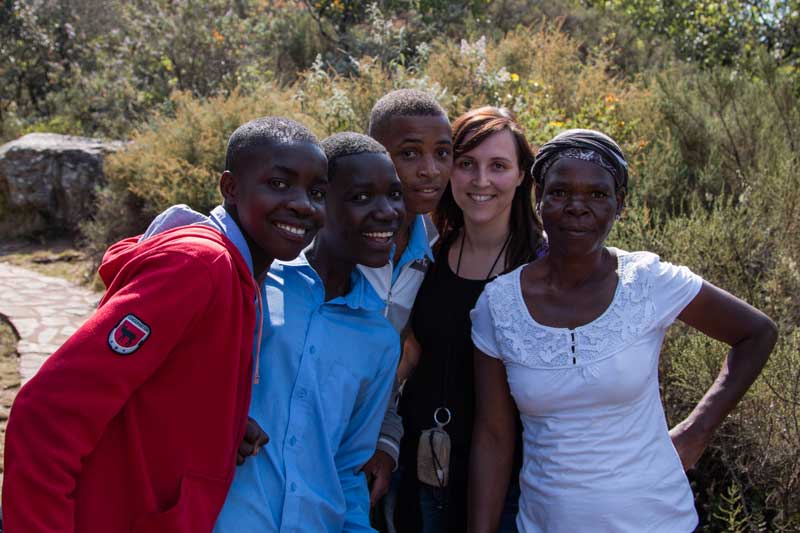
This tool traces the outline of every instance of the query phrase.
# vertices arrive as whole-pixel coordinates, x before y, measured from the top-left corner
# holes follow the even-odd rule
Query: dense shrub
[[[639,159],[628,214],[611,240],[624,248],[647,248],[672,261],[686,264],[708,280],[747,300],[773,317],[782,329],[778,345],[762,375],[737,409],[723,424],[692,478],[700,504],[706,510],[704,527],[710,531],[728,530],[738,519],[747,529],[795,530],[800,518],[800,428],[797,421],[800,414],[800,302],[795,296],[800,288],[798,210],[800,199],[800,161],[797,150],[800,119],[793,90],[797,82],[792,71],[781,72],[764,56],[751,66],[750,72],[726,70],[705,73],[676,70],[658,82],[649,121],[642,121],[636,129],[648,142]],[[686,415],[715,378],[725,354],[724,346],[681,328],[673,331],[662,353],[662,387],[668,419],[673,424]]]
[[[739,23],[734,19],[700,17],[715,1],[671,21],[639,1],[541,3],[528,0],[470,3],[460,12],[447,0],[360,2],[236,1],[186,2],[148,0],[134,3],[108,3],[120,26],[109,33],[85,26],[85,18],[75,17],[75,40],[61,57],[40,38],[41,55],[71,60],[68,75],[27,96],[1,102],[2,136],[35,129],[119,135],[134,131],[131,147],[107,160],[108,186],[99,192],[97,209],[83,228],[86,242],[97,257],[112,240],[141,231],[160,210],[179,201],[206,211],[219,201],[217,187],[227,137],[240,124],[259,115],[278,114],[300,119],[321,136],[343,130],[364,131],[373,102],[392,88],[413,87],[432,91],[454,117],[473,106],[491,104],[512,108],[536,145],[569,127],[599,128],[617,138],[628,156],[632,171],[627,210],[609,242],[626,249],[648,249],[691,269],[768,313],[780,324],[779,343],[761,378],[722,427],[691,477],[706,531],[798,530],[800,526],[800,225],[800,77],[790,50],[798,16],[749,28],[755,35],[780,34],[778,41],[760,40],[726,30],[713,45],[703,48],[711,27]],[[725,356],[724,346],[676,325],[662,351],[662,391],[668,420],[673,424],[685,416],[714,379]],[[1,50],[19,50],[22,28],[37,28],[37,12],[15,8],[16,26],[3,27],[18,39]],[[30,72],[23,89],[61,68],[58,60]],[[770,3],[777,10],[792,10],[793,0]],[[645,29],[619,22],[643,17]],[[692,62],[673,61],[674,54],[692,58]],[[17,72],[0,63],[0,75]],[[38,27],[48,36],[56,30],[46,25]],[[75,9],[97,0],[80,0]]]

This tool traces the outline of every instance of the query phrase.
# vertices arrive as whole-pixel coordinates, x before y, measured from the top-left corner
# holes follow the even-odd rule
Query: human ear
[[[233,173],[228,170],[225,170],[220,177],[220,191],[227,205],[235,205],[238,188],[238,181]]]
[[[616,201],[617,205],[616,212],[616,219],[619,220],[625,208],[625,196],[624,192],[620,190],[616,194]]]

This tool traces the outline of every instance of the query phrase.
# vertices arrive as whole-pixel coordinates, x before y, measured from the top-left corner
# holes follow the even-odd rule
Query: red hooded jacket
[[[2,508],[4,530],[11,533],[60,532],[211,532],[234,474],[236,451],[244,433],[251,392],[256,286],[248,265],[230,241],[213,228],[187,225],[138,242],[132,237],[109,248],[99,272],[108,289],[96,312],[45,364],[16,397],[7,428]]]

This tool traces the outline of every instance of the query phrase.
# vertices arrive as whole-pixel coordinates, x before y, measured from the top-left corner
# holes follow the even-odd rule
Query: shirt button
[[[290,485],[290,489],[292,493],[296,492],[296,485],[293,481]]]
[[[313,345],[309,348],[309,352],[312,354],[314,354],[316,351],[315,345],[314,347]]]
[[[290,445],[293,446],[296,444],[297,440],[295,436],[292,436],[289,441]]]
[[[299,388],[297,395],[299,399],[304,399],[306,396],[306,389],[302,388],[300,390]]]

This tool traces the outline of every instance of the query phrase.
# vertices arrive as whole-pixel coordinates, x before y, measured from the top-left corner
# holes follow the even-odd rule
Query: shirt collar
[[[366,279],[359,269],[354,268],[350,275],[351,289],[347,294],[335,298],[324,303],[334,305],[345,305],[354,310],[377,311],[382,311],[385,305],[372,286]],[[310,247],[302,251],[298,257],[290,261],[276,261],[286,268],[296,268],[307,273],[319,281],[319,286],[323,291],[323,299],[324,297],[324,288],[321,280],[319,276],[307,260],[306,252]]]
[[[248,245],[243,233],[233,218],[221,204],[212,210],[209,218],[211,223],[229,239],[236,247],[244,259],[249,268],[252,276],[254,272],[252,256]]]
[[[427,257],[430,261],[434,261],[434,255],[432,251],[432,245],[438,240],[439,234],[429,216],[421,214],[417,215],[411,227],[409,241],[399,264],[407,263],[406,259],[419,259]]]

